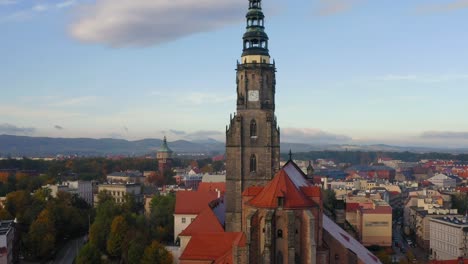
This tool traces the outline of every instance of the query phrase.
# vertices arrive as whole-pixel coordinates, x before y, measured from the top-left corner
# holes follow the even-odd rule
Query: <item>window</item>
[[[256,167],[257,163],[256,160],[256,156],[253,154],[252,153],[250,160],[250,172],[256,172]]]
[[[185,217],[181,219],[182,224],[183,223],[186,223],[186,218]]]
[[[277,232],[277,238],[282,238],[283,237],[283,233],[282,229],[278,229]]]
[[[283,207],[284,205],[284,197],[277,197],[278,205],[279,207]]]
[[[250,124],[250,136],[252,137],[256,137],[257,135],[257,125],[255,120],[252,120]]]

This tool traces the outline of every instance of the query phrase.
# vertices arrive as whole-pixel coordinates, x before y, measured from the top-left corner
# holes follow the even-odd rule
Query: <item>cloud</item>
[[[129,131],[129,130],[127,126],[124,126],[123,128],[127,134]]]
[[[63,127],[59,125],[55,125],[54,128],[58,130],[63,130],[64,128]]]
[[[341,143],[348,142],[352,140],[352,138],[346,135],[336,134],[327,132],[319,129],[309,128],[285,128],[281,129],[282,137],[282,141],[290,143],[325,143],[329,144],[334,143]]]
[[[424,131],[420,136],[421,138],[428,139],[468,139],[468,132],[464,132],[444,131]]]
[[[435,4],[423,4],[418,6],[417,8],[417,12],[422,13],[429,13],[448,12],[463,9],[468,8],[468,0],[457,0],[453,1],[446,1],[445,3]]]
[[[184,131],[172,129],[170,129],[169,132],[175,135],[185,135],[188,134]]]
[[[55,7],[59,9],[70,7],[76,4],[76,1],[74,0],[71,0],[62,2],[56,4]]]
[[[319,0],[319,8],[317,12],[317,15],[322,16],[328,16],[333,15],[351,10],[353,7],[361,1],[357,0]]]
[[[114,47],[147,46],[172,41],[196,33],[215,30],[227,24],[240,21],[245,18],[242,14],[246,11],[247,3],[239,0],[182,0],[174,1],[164,0],[98,0],[94,3],[79,5],[77,18],[70,28],[71,36],[83,42],[95,43],[107,45]]]
[[[0,134],[19,135],[28,135],[32,134],[36,132],[36,128],[30,127],[19,127],[11,124],[5,123],[1,124],[0,125]]]
[[[183,97],[179,99],[184,103],[199,105],[209,103],[211,104],[216,103],[220,103],[231,102],[235,101],[236,97],[236,94],[221,96],[219,94],[205,93],[198,92],[196,93],[192,93],[188,94]]]
[[[449,74],[429,75],[425,75],[405,74],[387,74],[389,75],[380,76],[375,78],[376,81],[410,81],[430,83],[452,81],[467,80],[468,78],[468,74]]]
[[[225,135],[223,132],[214,130],[200,130],[195,132],[187,133],[184,137],[185,139],[190,140],[197,140],[213,138],[219,139],[220,137]]]
[[[48,10],[49,8],[49,6],[42,4],[38,4],[34,6],[33,6],[32,10],[38,12],[43,12]]]
[[[0,0],[0,6],[5,5],[10,5],[18,3],[20,1],[14,0]]]
[[[90,103],[95,101],[99,98],[95,96],[83,96],[81,97],[69,98],[65,98],[59,99],[55,102],[51,103],[50,106],[60,107],[69,106],[76,106]]]

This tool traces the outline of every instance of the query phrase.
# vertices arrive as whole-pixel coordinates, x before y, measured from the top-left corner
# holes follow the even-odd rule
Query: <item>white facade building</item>
[[[436,175],[428,179],[428,181],[439,187],[445,188],[452,187],[456,187],[456,180],[446,175],[442,174],[436,174]]]
[[[12,220],[8,220],[10,221],[0,221],[0,264],[8,264],[13,263],[13,253],[14,235],[15,231],[14,228],[14,224]]]
[[[430,249],[433,259],[440,260],[448,260],[457,259],[461,257],[465,258],[468,257],[468,225],[466,217],[449,217],[439,217],[430,219]]]

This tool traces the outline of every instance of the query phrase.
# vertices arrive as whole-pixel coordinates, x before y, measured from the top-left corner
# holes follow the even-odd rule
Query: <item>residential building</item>
[[[14,249],[15,230],[14,221],[10,220],[7,221],[3,220],[4,221],[0,221],[0,264],[7,264],[14,263],[14,259],[13,255],[14,253],[13,247]]]
[[[456,187],[456,179],[455,179],[444,174],[440,174],[440,173],[428,179],[428,181],[440,188],[451,188]]]
[[[116,183],[114,184],[102,184],[98,185],[98,193],[102,192],[106,192],[112,196],[117,203],[124,203],[127,196],[132,197],[138,203],[143,203],[143,198],[141,184],[137,183]],[[94,205],[98,204],[98,194],[95,194],[94,199]]]
[[[67,181],[60,184],[56,184],[52,185],[49,184],[42,187],[43,188],[47,188],[51,191],[50,195],[56,199],[58,192],[65,192],[78,195],[82,199],[91,206],[93,205],[93,200],[94,196],[93,193],[93,189],[94,183],[91,181]]]
[[[145,176],[140,171],[128,170],[127,171],[115,172],[113,172],[107,175],[106,178],[109,183],[144,183],[145,181]]]
[[[430,249],[433,259],[438,260],[449,260],[463,258],[468,258],[468,226],[467,217],[446,216],[442,217],[441,216],[430,219]]]

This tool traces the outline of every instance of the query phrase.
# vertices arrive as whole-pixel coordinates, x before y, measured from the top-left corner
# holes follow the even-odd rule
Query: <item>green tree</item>
[[[152,241],[151,245],[150,245],[145,249],[143,257],[141,260],[141,264],[172,264],[173,260],[172,254],[165,249],[160,243],[156,241]]]
[[[111,228],[111,232],[107,241],[107,251],[111,256],[116,257],[120,257],[122,254],[122,244],[124,243],[126,235],[128,230],[128,226],[127,222],[123,216],[116,216],[112,222]]]
[[[173,215],[175,208],[175,196],[171,194],[166,196],[154,196],[151,202],[151,206],[150,225],[153,231],[156,239],[166,241],[173,241],[173,236],[172,238],[174,227],[173,219]]]
[[[128,260],[128,264],[140,264],[142,258],[145,250],[145,244],[140,240],[134,239],[129,243],[128,256],[127,255]]]
[[[91,263],[96,264],[100,264],[101,262],[101,255],[99,251],[96,247],[89,243],[88,243],[82,247],[76,259],[76,264],[87,264]]]

